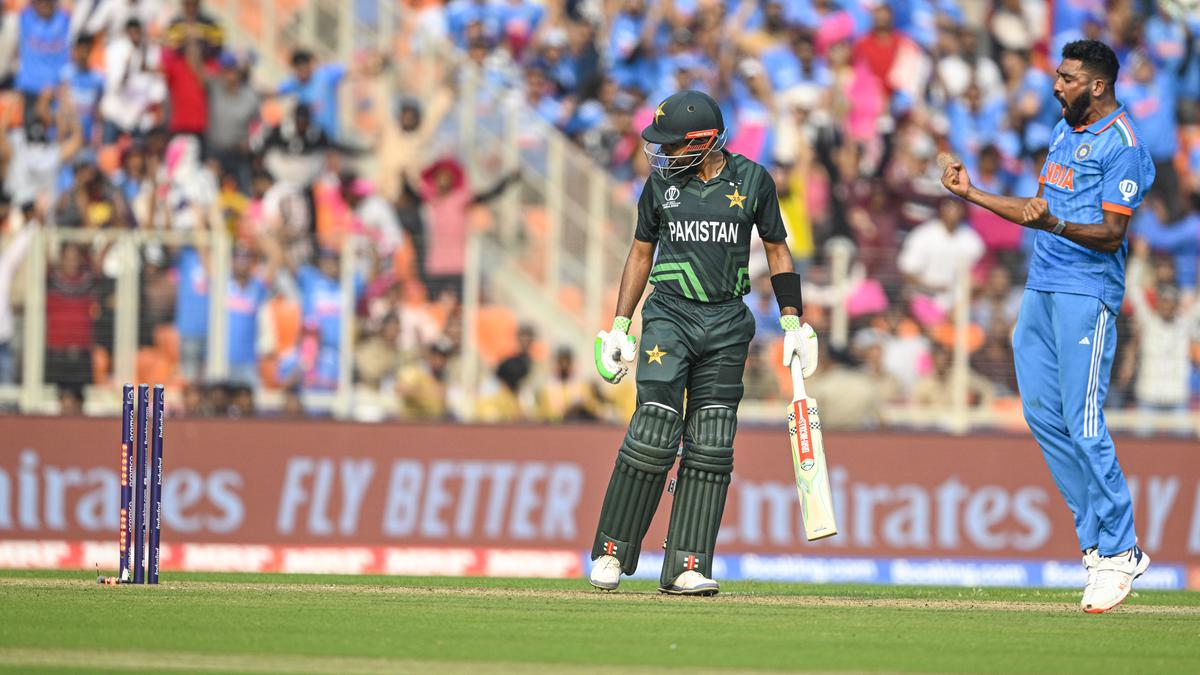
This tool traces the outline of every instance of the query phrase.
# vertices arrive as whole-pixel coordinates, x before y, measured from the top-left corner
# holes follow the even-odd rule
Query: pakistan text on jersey
[[[736,243],[738,239],[740,224],[720,221],[691,221],[668,221],[671,241],[723,242]]]

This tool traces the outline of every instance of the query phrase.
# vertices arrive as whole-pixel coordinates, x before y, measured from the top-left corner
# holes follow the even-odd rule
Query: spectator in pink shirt
[[[485,203],[502,194],[505,188],[520,176],[515,172],[503,178],[489,190],[475,195],[469,190],[463,168],[456,159],[444,158],[433,163],[421,173],[419,185],[414,190],[427,209],[427,251],[425,262],[426,285],[432,298],[447,292],[461,298],[469,211],[472,206]]]

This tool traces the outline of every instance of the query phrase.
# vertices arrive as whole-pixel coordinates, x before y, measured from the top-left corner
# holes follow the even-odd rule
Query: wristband
[[[781,327],[784,331],[799,330],[801,327],[801,321],[799,315],[782,315],[780,318],[780,323]]]
[[[795,308],[799,315],[803,315],[803,306],[800,275],[793,272],[774,274],[771,278],[772,285],[780,310],[789,307]]]
[[[1055,235],[1061,235],[1064,230],[1066,226],[1066,222],[1063,219],[1059,218],[1058,221],[1051,231]]]
[[[631,325],[631,319],[626,317],[618,316],[613,319],[612,330],[615,331],[619,331],[623,333],[627,333]]]

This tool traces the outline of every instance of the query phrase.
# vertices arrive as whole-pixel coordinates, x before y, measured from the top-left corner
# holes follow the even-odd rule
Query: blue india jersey
[[[1104,210],[1129,215],[1140,206],[1155,177],[1155,167],[1124,107],[1120,106],[1109,115],[1088,126],[1073,129],[1061,119],[1052,131],[1050,151],[1038,182],[1044,186],[1043,195],[1053,216],[1075,224],[1101,224]],[[1128,242],[1124,241],[1116,253],[1106,253],[1092,250],[1046,231],[1037,231],[1026,286],[1032,290],[1080,294],[1097,298],[1116,314],[1123,300]]]

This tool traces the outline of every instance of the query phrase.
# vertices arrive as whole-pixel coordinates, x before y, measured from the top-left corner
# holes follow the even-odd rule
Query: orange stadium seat
[[[268,312],[274,326],[276,338],[276,352],[281,353],[293,348],[298,344],[302,326],[301,308],[299,304],[278,295],[268,303]]]
[[[1021,400],[1017,395],[1007,397],[999,397],[994,401],[992,409],[1000,418],[1000,426],[1006,431],[1022,433],[1028,429],[1024,416]]]
[[[932,328],[930,333],[936,342],[950,349],[954,349],[955,331],[954,323],[944,322]],[[967,351],[973,352],[980,348],[985,340],[984,330],[976,324],[970,324],[967,328]]]
[[[490,366],[494,366],[502,359],[515,353],[517,349],[516,333],[519,324],[515,313],[509,308],[499,305],[485,305],[479,310],[476,340],[481,358]]]

